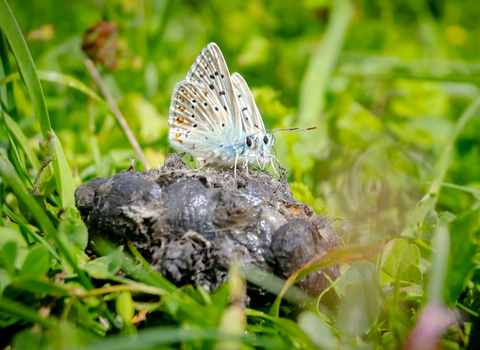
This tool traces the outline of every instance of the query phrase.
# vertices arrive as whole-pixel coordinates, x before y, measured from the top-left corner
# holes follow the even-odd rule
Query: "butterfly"
[[[234,167],[235,175],[237,165],[242,165],[246,169],[253,166],[264,168],[265,164],[272,162],[276,157],[270,153],[275,141],[274,135],[266,131],[297,131],[299,128],[266,130],[261,116],[246,81],[239,73],[230,74],[223,55],[216,43],[209,43],[200,53],[190,69],[184,81],[179,82],[175,87],[172,95],[169,113],[169,132],[168,137],[171,147],[180,152],[185,152],[196,158],[198,163],[202,166],[207,165],[226,168]]]

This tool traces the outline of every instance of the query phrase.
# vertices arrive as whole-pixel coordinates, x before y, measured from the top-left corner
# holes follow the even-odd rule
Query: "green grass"
[[[395,349],[424,340],[429,317],[440,321],[432,344],[442,349],[477,349],[480,343],[479,213],[480,203],[480,77],[478,1],[315,1],[222,1],[196,2],[112,0],[65,3],[47,0],[26,5],[20,0],[0,1],[0,348],[25,349],[141,349],[164,348],[201,349],[219,348],[312,349]],[[319,213],[346,221],[336,222],[343,247],[315,258],[285,281],[251,265],[231,267],[228,281],[213,293],[190,286],[179,289],[152,269],[132,244],[117,247],[103,241],[89,242],[87,230],[74,204],[74,188],[98,176],[108,177],[128,167],[137,156],[85,66],[85,56],[80,49],[82,33],[103,18],[118,22],[118,70],[110,71],[97,63],[97,68],[153,168],[161,165],[167,153],[168,111],[173,86],[183,78],[200,50],[210,41],[218,42],[231,72],[238,71],[247,79],[268,128],[318,126],[315,132],[279,135],[274,146],[281,164],[287,168],[292,191]],[[338,264],[343,274],[316,298],[307,295],[294,283],[312,271]],[[276,301],[254,308],[240,308],[237,302],[243,296],[245,280],[276,295]],[[50,132],[55,135],[53,147],[40,148],[40,142],[48,141]],[[39,195],[30,194],[40,169]],[[463,316],[452,324],[450,311]]]
[[[35,66],[21,31],[7,2],[4,0],[0,2],[0,26],[14,54],[21,75],[26,86],[34,108],[35,114],[38,119],[44,139],[47,132],[52,130],[48,112],[42,89]],[[63,207],[74,207],[74,192],[75,188],[69,167],[59,139],[56,137],[54,141],[57,154],[57,160],[53,162],[56,174],[55,178]]]

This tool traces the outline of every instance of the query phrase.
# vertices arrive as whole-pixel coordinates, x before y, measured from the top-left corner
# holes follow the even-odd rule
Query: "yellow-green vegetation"
[[[200,349],[292,349],[477,349],[480,345],[480,275],[478,270],[480,190],[480,2],[476,0],[297,0],[285,1],[225,0],[191,1],[124,0],[44,1],[0,0],[0,349],[142,349],[165,348]],[[250,86],[267,128],[318,127],[315,131],[278,135],[274,148],[297,198],[336,221],[343,247],[311,262],[278,288],[276,301],[254,308],[243,308],[246,272],[238,265],[231,266],[228,281],[213,293],[189,286],[179,289],[153,270],[132,245],[115,247],[105,243],[89,244],[88,232],[75,207],[74,188],[96,177],[107,177],[126,169],[136,159],[136,170],[160,167],[167,153],[168,111],[173,85],[182,80],[201,49],[214,40],[222,50],[231,72],[240,71]],[[313,301],[280,303],[287,287],[309,272],[334,264],[341,265],[342,276]],[[135,139],[128,138],[118,114],[123,115]],[[255,283],[273,283],[274,277],[266,274]]]

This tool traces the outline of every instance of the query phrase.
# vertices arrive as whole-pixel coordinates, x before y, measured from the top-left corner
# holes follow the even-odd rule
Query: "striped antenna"
[[[298,128],[281,129],[263,129],[256,125],[253,125],[262,131],[266,132],[269,131],[292,131],[300,129]]]
[[[268,129],[264,131],[292,131],[300,129],[298,128],[290,128],[288,129]]]
[[[284,129],[287,131],[278,132],[280,133],[272,134],[273,135],[277,135],[285,133],[294,132],[300,132],[312,130],[317,129],[317,127],[311,127],[309,128],[298,130],[298,128],[290,129]]]
[[[300,128],[292,128],[288,129],[269,129],[264,131],[286,131],[284,132],[297,130]]]

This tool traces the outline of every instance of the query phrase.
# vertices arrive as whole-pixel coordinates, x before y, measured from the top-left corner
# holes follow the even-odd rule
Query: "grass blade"
[[[11,10],[6,0],[0,0],[0,25],[6,36],[17,62],[19,69],[31,98],[43,134],[52,130],[45,101],[43,95],[43,91],[39,81],[35,66],[21,31]]]
[[[480,79],[479,75],[480,65],[477,63],[469,63],[457,60],[448,60],[444,59],[440,60],[430,59],[408,60],[404,60],[398,57],[375,55],[349,51],[342,53],[339,60],[339,64],[336,70],[337,74],[345,75],[351,77],[364,77],[369,79],[388,78],[395,78],[439,82],[465,82],[480,85]],[[440,71],[436,68],[441,66],[446,69]]]
[[[79,280],[86,289],[93,289],[93,286],[86,274],[76,263],[70,251],[66,247],[59,237],[56,228],[37,202],[24,186],[15,170],[6,157],[0,155],[0,176],[10,185],[18,200],[22,202],[33,216],[37,222],[41,230],[53,240],[67,261],[72,267],[78,275]]]
[[[447,276],[448,264],[448,259],[450,252],[450,240],[448,228],[441,227],[437,229],[435,238],[433,244],[432,268],[431,269],[427,287],[427,294],[430,301],[443,302],[443,289],[445,282],[445,277]]]
[[[7,84],[7,85],[16,80],[18,80],[20,79],[20,75],[17,71],[16,73],[12,73],[3,77],[2,78],[0,81],[0,86]]]
[[[11,130],[9,128],[6,121],[5,116],[6,115],[0,107],[0,113],[2,125],[7,132],[9,144],[10,146],[7,150],[10,159],[22,180],[25,184],[32,183],[28,175],[24,154],[20,152],[17,146],[17,142],[13,139]]]
[[[5,181],[9,184],[19,201],[22,201],[27,207],[37,222],[40,228],[46,235],[51,236],[56,232],[56,229],[48,217],[34,198],[30,195],[18,176],[10,162],[4,157],[0,155],[0,174]]]
[[[82,82],[75,78],[71,76],[61,73],[53,71],[47,71],[37,70],[38,78],[43,81],[46,81],[63,85],[77,90],[83,93],[97,101],[108,107],[108,104],[101,98],[95,92]],[[7,84],[20,79],[20,73],[13,73],[3,77],[0,81],[0,86]]]
[[[201,329],[193,327],[176,328],[170,327],[156,327],[140,331],[136,337],[125,336],[113,337],[102,340],[98,340],[87,346],[78,348],[82,350],[107,350],[112,349],[119,350],[150,349],[167,344],[173,344],[196,339],[241,341],[264,348],[277,349],[289,349],[286,345],[259,337],[246,334],[240,337],[227,334],[218,331],[218,329],[206,328]]]
[[[79,91],[99,102],[104,104],[104,106],[108,107],[107,103],[101,98],[91,89],[81,81],[72,77],[68,75],[53,71],[45,71],[39,70],[38,75],[40,80],[49,82],[56,83],[70,87]]]
[[[42,89],[34,63],[27,46],[24,38],[16,20],[6,0],[0,0],[0,25],[6,36],[17,62],[18,67],[28,91],[34,107],[35,113],[39,121],[42,132],[45,138],[47,131],[52,131],[51,125]],[[62,146],[58,137],[55,137],[54,142],[57,155],[57,159],[54,163],[55,174],[55,178],[63,207],[75,207],[74,196],[75,187],[71,173]]]
[[[285,280],[262,269],[251,263],[245,263],[243,270],[246,280],[277,296],[282,290],[285,284]],[[283,298],[284,299],[292,303],[307,305],[308,304],[313,304],[315,300],[309,295],[297,286],[291,286],[286,292]]]
[[[475,189],[471,187],[466,186],[462,186],[443,182],[442,184],[441,182],[441,186],[446,187],[448,187],[456,189],[470,193],[477,196],[480,196],[480,190]]]
[[[103,287],[91,290],[82,294],[76,295],[79,297],[89,297],[95,295],[100,295],[117,292],[124,291],[136,292],[141,293],[156,295],[164,295],[167,293],[163,289],[142,284],[138,283],[132,284],[123,284],[107,287],[103,286]]]
[[[27,138],[23,133],[21,129],[17,124],[7,113],[3,112],[3,116],[5,119],[5,121],[8,131],[15,140],[22,148],[31,164],[35,172],[38,172],[40,165],[38,159]]]
[[[278,317],[279,314],[280,304],[283,297],[287,291],[295,282],[300,280],[305,276],[314,271],[341,264],[364,260],[378,252],[383,246],[379,244],[371,244],[373,245],[364,246],[342,247],[316,256],[299,269],[288,278],[283,288],[277,297],[269,312],[273,316]]]
[[[99,86],[117,120],[124,132],[126,136],[130,143],[137,153],[146,171],[150,170],[150,167],[144,153],[139,144],[133,132],[125,119],[118,106],[115,100],[111,94],[107,86],[103,81],[99,73],[94,64],[90,59],[86,59],[85,64],[90,74],[95,81]]]
[[[46,328],[51,328],[55,327],[55,322],[50,318],[42,318],[35,309],[28,308],[22,303],[20,303],[5,297],[1,297],[0,300],[0,310],[12,316],[25,320],[39,324]]]
[[[463,130],[468,121],[475,115],[480,107],[480,96],[478,96],[468,107],[462,114],[455,125],[441,154],[435,166],[434,174],[435,174],[434,178],[427,193],[433,193],[438,194],[442,185],[442,183],[450,166],[452,157],[453,148],[457,138]]]
[[[325,34],[322,40],[318,44],[310,59],[301,87],[299,109],[299,119],[302,125],[309,125],[317,121],[324,108],[324,96],[330,76],[334,68],[342,48],[345,36],[346,30],[352,16],[352,3],[348,0],[340,0],[332,2],[332,10],[331,19]]]
[[[122,257],[121,262],[121,269],[135,279],[147,285],[159,288],[166,291],[168,293],[174,293],[178,291],[177,287],[153,269],[149,263],[144,259],[132,244],[129,244],[129,249],[133,252],[134,257],[122,251],[121,254]],[[110,242],[102,239],[95,239],[94,246],[96,250],[100,255],[104,256],[112,253],[115,248]]]
[[[315,347],[307,335],[303,331],[296,322],[286,318],[277,318],[270,315],[266,314],[261,311],[246,308],[245,313],[248,316],[261,318],[269,321],[275,324],[276,328],[280,329],[283,333],[287,334],[293,338],[295,338],[299,341],[304,343],[304,348],[311,349],[315,349]]]
[[[13,84],[9,83],[6,87],[0,87],[0,92],[1,102],[4,109],[10,114],[16,117],[16,104],[14,99],[13,88]],[[0,62],[1,66],[0,73],[0,78],[10,74],[11,70],[10,63],[8,57],[8,47],[4,35],[0,32]]]
[[[23,221],[23,220],[12,211],[7,206],[3,205],[3,210],[7,216],[11,218],[21,229],[30,235],[30,237],[38,243],[42,244],[59,262],[60,258],[58,254],[55,250],[53,246],[48,243],[45,239],[31,230]]]
[[[297,126],[302,127],[309,127],[314,126],[318,128],[313,132],[309,132],[302,135],[302,140],[295,145],[294,154],[301,150],[303,157],[307,156],[311,160],[296,165],[296,172],[298,177],[304,171],[308,171],[315,160],[316,159],[323,159],[327,158],[329,137],[328,132],[328,127],[325,119],[322,115],[325,107],[325,97],[331,75],[337,63],[339,55],[342,49],[348,25],[352,16],[352,4],[350,0],[340,0],[332,2],[332,10],[326,32],[322,39],[313,47],[312,52],[300,89],[298,116],[298,121]]]

